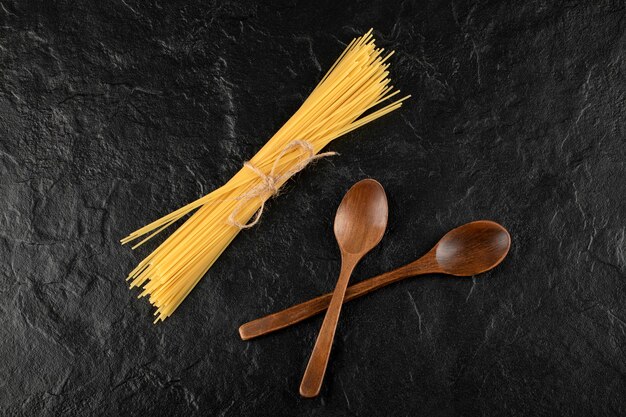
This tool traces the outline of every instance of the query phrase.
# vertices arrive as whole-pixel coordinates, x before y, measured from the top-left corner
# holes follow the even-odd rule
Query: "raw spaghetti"
[[[399,93],[390,83],[387,61],[393,52],[383,55],[383,48],[376,48],[371,30],[351,42],[298,110],[241,170],[222,187],[199,199],[137,230],[122,240],[123,244],[142,238],[132,249],[139,246],[192,211],[197,211],[129,274],[130,286],[144,289],[138,297],[148,296],[151,304],[156,307],[155,323],[171,315],[242,229],[257,223],[266,201],[293,175],[315,158],[327,155],[318,153],[333,140],[400,107],[408,96],[382,106],[382,103]]]

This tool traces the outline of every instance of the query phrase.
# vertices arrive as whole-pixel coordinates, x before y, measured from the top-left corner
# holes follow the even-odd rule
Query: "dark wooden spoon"
[[[450,231],[425,255],[419,259],[402,267],[351,286],[346,291],[344,302],[352,300],[382,287],[409,277],[426,274],[439,273],[457,276],[472,276],[488,271],[500,264],[509,251],[511,239],[507,230],[499,224],[491,221],[482,220],[466,224]],[[326,294],[281,311],[246,323],[239,328],[240,337],[245,341],[292,325],[320,313],[328,307],[332,294]]]
[[[318,395],[320,391],[334,337],[335,332],[348,283],[353,270],[362,257],[380,242],[386,229],[388,217],[388,208],[387,199],[383,188],[376,180],[366,179],[355,184],[345,195],[338,209],[334,224],[334,231],[342,256],[342,268],[335,289],[330,298],[328,309],[303,377],[300,387],[300,394],[304,397],[310,398]]]

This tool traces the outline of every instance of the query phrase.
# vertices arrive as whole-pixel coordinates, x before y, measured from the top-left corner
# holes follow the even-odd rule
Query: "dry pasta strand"
[[[271,197],[271,193],[251,192],[263,186],[263,179],[253,170],[244,167],[220,188],[137,230],[121,240],[122,245],[138,240],[133,249],[141,245],[185,216],[195,211],[187,220],[129,274],[130,287],[142,287],[139,297],[148,296],[149,301],[155,308],[155,322],[164,320],[174,312],[241,230],[228,221],[233,212],[238,223],[245,224],[255,215],[265,200]],[[302,149],[297,147],[287,148],[295,141],[306,141],[317,154],[333,140],[400,107],[409,95],[376,109],[380,104],[400,93],[390,85],[388,60],[394,53],[376,47],[371,28],[364,36],[353,39],[294,115],[268,141],[249,162],[267,176],[273,168],[277,178],[281,178],[278,188],[288,180],[292,171],[303,159]]]

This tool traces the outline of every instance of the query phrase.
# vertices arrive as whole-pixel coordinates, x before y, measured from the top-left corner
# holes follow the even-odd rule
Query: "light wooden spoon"
[[[388,208],[387,199],[383,188],[376,180],[366,179],[355,184],[345,195],[338,209],[334,224],[334,233],[340,249],[342,258],[342,265],[340,274],[317,339],[300,385],[300,393],[303,397],[312,398],[319,394],[326,369],[333,340],[341,309],[351,273],[362,257],[380,242],[386,229],[388,217]]]

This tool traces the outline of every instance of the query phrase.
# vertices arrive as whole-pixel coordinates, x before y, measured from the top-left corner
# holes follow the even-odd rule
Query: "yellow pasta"
[[[353,40],[297,111],[240,171],[223,186],[207,195],[137,230],[120,241],[124,244],[143,238],[132,249],[136,248],[186,215],[196,210],[183,224],[129,274],[130,287],[143,287],[140,297],[149,296],[150,303],[156,307],[155,322],[163,320],[171,315],[242,229],[257,222],[265,202],[292,176],[313,159],[320,156],[319,152],[334,139],[400,107],[407,96],[383,106],[378,105],[400,93],[390,85],[387,60],[394,52],[383,55],[383,48],[376,48],[371,30],[364,35]]]

